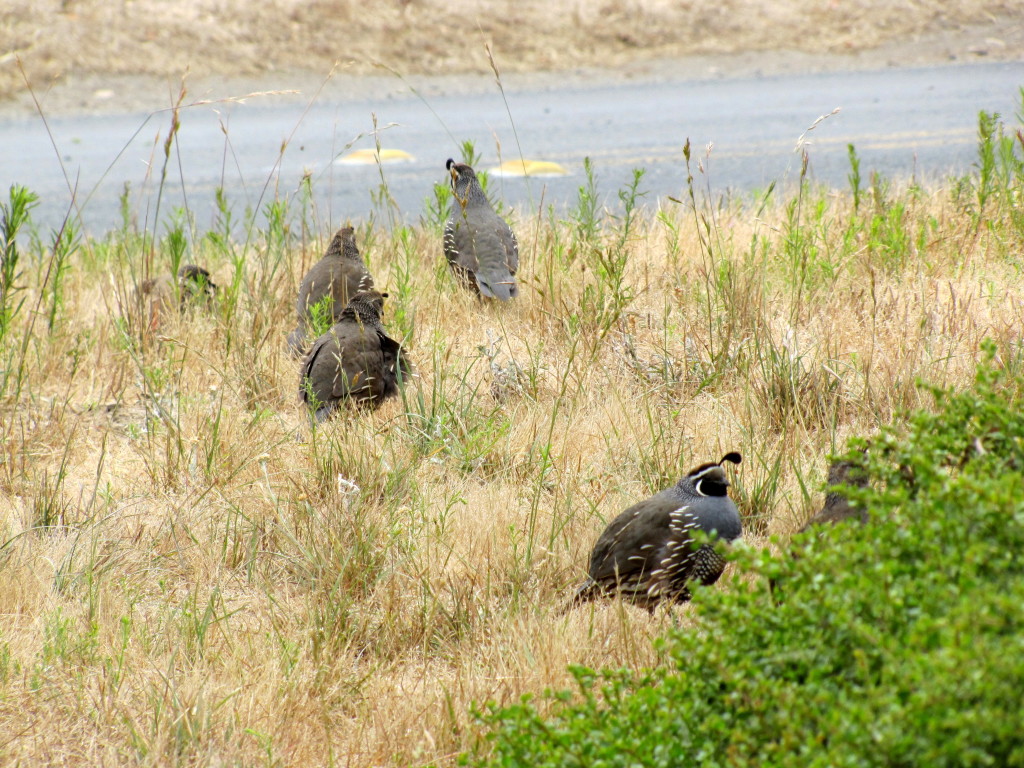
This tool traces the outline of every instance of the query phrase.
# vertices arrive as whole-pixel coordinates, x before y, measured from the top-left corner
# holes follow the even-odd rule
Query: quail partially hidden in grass
[[[321,423],[346,401],[358,406],[377,407],[386,399],[398,394],[399,386],[411,369],[398,342],[388,337],[381,323],[385,294],[370,291],[357,293],[344,309],[337,323],[315,341],[303,365],[300,381],[300,397],[311,410],[317,422]]]
[[[694,541],[694,532],[701,531],[729,543],[741,536],[741,523],[738,510],[727,494],[729,483],[722,465],[726,460],[739,465],[742,455],[731,451],[717,463],[705,463],[692,470],[674,486],[628,508],[616,517],[601,534],[591,554],[588,579],[578,589],[568,608],[602,596],[620,595],[626,600],[651,611],[661,602],[684,602],[690,599],[689,585],[693,583],[712,584],[721,576],[726,561],[715,551],[713,541],[698,545]]]
[[[519,265],[518,243],[515,236],[508,224],[496,214],[482,189],[474,171],[469,165],[457,163],[448,158],[446,166],[450,174],[454,197],[453,208],[444,231],[444,253],[453,273],[468,287],[480,296],[502,300],[508,300],[518,295],[518,288],[514,277]]]
[[[834,524],[844,520],[853,519],[863,523],[868,522],[868,512],[864,509],[851,506],[845,493],[840,490],[832,489],[827,492],[823,508],[800,528],[798,534],[823,524]],[[863,471],[848,461],[834,461],[829,465],[827,481],[828,486],[840,486],[867,487],[867,479]]]
[[[176,308],[182,312],[191,307],[208,306],[216,294],[217,286],[212,280],[209,271],[195,264],[185,264],[179,268],[176,281],[166,274],[142,281],[136,290],[134,300],[144,313],[149,327],[153,328],[158,324],[161,313]]]
[[[846,520],[855,520],[862,524],[868,523],[869,516],[866,509],[851,506],[846,493],[842,490],[837,490],[834,486],[866,487],[868,483],[866,474],[853,463],[843,460],[837,460],[830,463],[828,470],[827,481],[828,490],[821,510],[807,521],[796,533],[804,533],[825,525],[833,525]],[[777,601],[781,598],[780,581],[776,578],[769,578],[769,590]],[[798,558],[797,551],[791,551],[790,555],[794,559]]]
[[[372,291],[374,282],[362,259],[355,240],[353,227],[343,227],[336,233],[323,257],[312,266],[301,282],[296,303],[297,327],[288,335],[288,346],[296,356],[305,353],[307,332],[312,323],[312,308],[329,296],[333,321],[337,322],[350,300],[360,291]]]

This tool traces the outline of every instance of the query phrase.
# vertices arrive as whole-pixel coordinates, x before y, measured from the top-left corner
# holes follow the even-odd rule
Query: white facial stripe
[[[705,478],[701,477],[694,483],[694,487],[698,495],[703,496],[708,496],[701,490],[701,485],[704,479]]]
[[[693,475],[694,478],[702,478],[708,473],[715,470],[720,469],[719,465],[711,464],[700,471]]]

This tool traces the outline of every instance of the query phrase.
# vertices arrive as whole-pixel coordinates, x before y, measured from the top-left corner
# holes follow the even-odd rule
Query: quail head
[[[688,472],[676,485],[626,509],[609,524],[599,538],[591,554],[588,578],[578,589],[569,607],[603,596],[619,595],[628,601],[652,611],[661,602],[684,602],[690,599],[689,585],[693,583],[712,584],[717,581],[726,564],[716,550],[713,542],[698,543],[694,541],[694,532],[699,531],[725,542],[732,542],[741,535],[741,522],[738,510],[727,494],[729,483],[722,464],[727,461],[737,464],[741,463],[741,454],[732,451],[716,463],[705,463]]]
[[[519,264],[518,243],[510,227],[493,209],[471,167],[448,158],[446,166],[450,174],[454,201],[444,234],[444,252],[452,271],[463,284],[483,297],[507,300],[517,296],[518,292],[515,276]]]

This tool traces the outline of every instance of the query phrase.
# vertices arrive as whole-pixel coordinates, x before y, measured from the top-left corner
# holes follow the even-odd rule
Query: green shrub
[[[847,523],[797,536],[791,544],[798,557],[749,551],[736,554],[742,570],[756,572],[756,579],[743,574],[729,589],[703,589],[695,597],[695,626],[673,631],[663,641],[665,665],[647,672],[573,670],[579,690],[552,694],[540,709],[528,699],[507,708],[488,707],[480,717],[490,734],[463,762],[489,766],[954,766],[1024,766],[1024,564],[1018,554],[1024,549],[1024,375],[1000,362],[989,345],[972,389],[959,393],[934,389],[935,409],[911,414],[903,427],[885,430],[869,443],[855,441],[846,457],[865,467],[872,486],[849,494],[871,512],[869,525]],[[763,577],[773,578],[778,586],[773,598]]]
[[[9,203],[0,203],[0,342],[4,339],[10,326],[21,308],[24,298],[15,301],[16,294],[24,288],[17,283],[21,276],[20,255],[17,239],[20,230],[31,225],[30,211],[38,203],[38,196],[24,187],[12,184],[9,191]]]
[[[309,336],[317,338],[330,330],[335,323],[334,298],[332,294],[327,294],[315,303],[307,306]]]

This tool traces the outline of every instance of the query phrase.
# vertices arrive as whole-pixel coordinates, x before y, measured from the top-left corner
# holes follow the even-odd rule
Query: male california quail
[[[662,601],[684,602],[690,599],[689,585],[692,581],[708,585],[718,581],[726,563],[710,542],[697,546],[693,540],[692,531],[699,530],[730,543],[741,535],[741,522],[737,508],[727,494],[729,482],[721,465],[725,460],[739,465],[742,455],[731,451],[717,463],[704,463],[692,470],[674,486],[626,509],[609,524],[599,538],[591,554],[588,579],[578,589],[568,608],[602,596],[618,594],[627,600],[651,611]]]
[[[506,300],[519,295],[514,276],[518,268],[519,260],[517,240],[509,225],[496,214],[481,187],[474,171],[469,165],[457,163],[448,158],[446,166],[450,174],[455,201],[444,231],[444,249],[446,258],[454,274],[468,287],[481,296]]]
[[[333,321],[337,322],[350,300],[360,291],[372,291],[374,282],[361,258],[354,236],[354,228],[344,226],[336,233],[323,257],[311,267],[301,282],[296,303],[297,326],[288,336],[288,347],[297,355],[304,354],[306,347],[306,337],[308,326],[311,321],[311,309],[326,297],[330,297]]]
[[[830,487],[843,485],[863,488],[867,486],[867,476],[849,461],[834,461],[829,465],[827,483],[830,488],[825,498],[823,508],[800,528],[798,533],[803,533],[820,524],[834,524],[847,519],[855,519],[863,523],[868,522],[868,512],[864,509],[850,506],[849,500],[844,492]]]
[[[317,422],[322,424],[345,399],[359,406],[378,407],[386,398],[397,395],[399,384],[411,370],[399,343],[388,337],[381,323],[385,294],[369,291],[357,293],[343,310],[337,324],[315,341],[304,363],[300,380],[300,398],[312,409]]]
[[[132,302],[143,311],[149,327],[154,328],[158,325],[160,314],[176,307],[182,313],[191,306],[208,306],[216,294],[217,286],[212,280],[209,271],[195,264],[185,264],[179,268],[176,281],[166,274],[144,280],[138,285]]]

